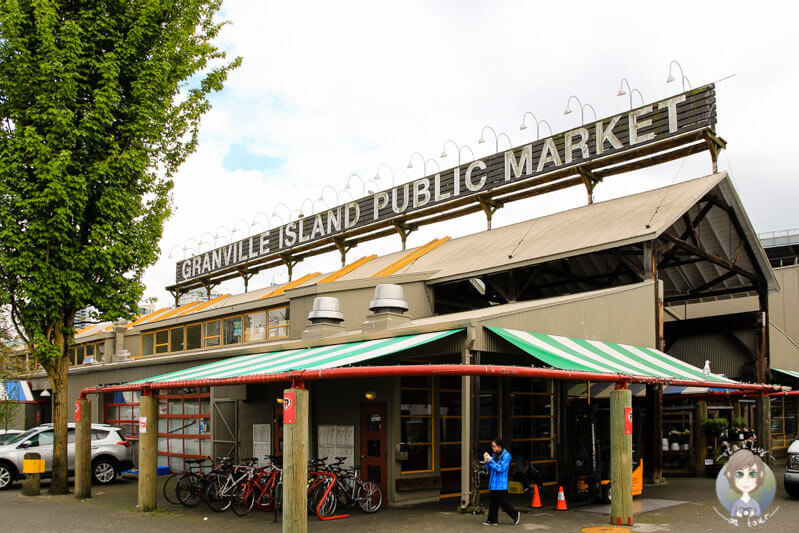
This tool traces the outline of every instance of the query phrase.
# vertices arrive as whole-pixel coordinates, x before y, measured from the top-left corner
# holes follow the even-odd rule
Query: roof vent
[[[315,339],[322,338],[342,333],[344,330],[344,316],[340,309],[340,304],[338,299],[334,297],[316,297],[313,302],[312,311],[307,315],[310,323],[305,329],[302,334],[302,338],[307,339]]]
[[[402,286],[395,284],[380,284],[375,287],[374,299],[370,302],[369,309],[376,314],[388,312],[401,314],[407,311],[409,307],[404,298]]]
[[[316,297],[313,302],[313,307],[311,312],[309,313],[308,318],[313,324],[325,323],[332,324],[340,324],[344,319],[343,313],[340,310],[340,304],[338,299],[334,297]]]
[[[409,308],[407,301],[405,299],[402,286],[394,284],[380,284],[375,287],[374,298],[370,303],[369,308],[373,313],[367,316],[362,325],[362,330],[366,331],[385,330],[405,325],[410,322],[410,318],[404,314]]]

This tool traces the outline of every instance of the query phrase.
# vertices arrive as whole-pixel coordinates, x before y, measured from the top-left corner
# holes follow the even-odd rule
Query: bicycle
[[[252,458],[244,460],[245,465],[234,465],[224,472],[216,473],[204,489],[203,493],[207,505],[215,512],[223,512],[229,509],[233,505],[234,501],[239,495],[245,485],[247,480],[251,473],[251,469],[256,459]]]

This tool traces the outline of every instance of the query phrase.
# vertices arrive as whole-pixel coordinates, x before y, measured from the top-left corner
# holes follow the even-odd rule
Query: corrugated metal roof
[[[435,272],[431,279],[439,280],[461,277],[468,273],[482,273],[524,264],[531,264],[652,239],[666,230],[700,199],[727,177],[725,172],[667,187],[625,197],[592,204],[531,220],[451,240],[402,269],[398,273]]]

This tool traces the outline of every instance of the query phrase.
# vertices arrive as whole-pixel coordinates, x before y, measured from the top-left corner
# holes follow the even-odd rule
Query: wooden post
[[[75,497],[79,499],[91,498],[92,471],[91,464],[91,401],[84,399],[76,401],[75,421],[75,460],[74,464],[75,472]]]
[[[644,466],[647,482],[655,484],[661,484],[665,482],[662,476],[662,424],[663,402],[663,385],[646,385],[647,420],[648,424],[647,441],[644,446],[645,456]],[[663,282],[659,280],[658,267],[659,257],[656,241],[644,243],[643,258],[644,274],[654,281],[655,321],[655,348],[661,351],[665,350],[664,325],[664,301]]]
[[[695,459],[695,469],[697,474],[701,474],[705,469],[705,465],[704,461],[707,457],[707,439],[703,427],[703,423],[708,419],[708,408],[706,399],[698,399],[695,405],[694,426],[691,430],[694,434],[693,442]]]
[[[756,380],[760,383],[768,383],[770,371],[769,350],[769,326],[768,311],[769,305],[767,288],[764,287],[758,290],[759,304],[759,309],[762,314],[760,327],[757,333],[757,343],[755,367],[756,371]]]
[[[461,473],[460,477],[461,495],[460,507],[465,509],[469,504],[471,489],[472,447],[473,437],[471,433],[472,406],[471,401],[472,400],[471,391],[472,381],[470,376],[461,376],[461,400],[462,404],[461,411]]]
[[[151,390],[144,390],[140,399],[139,440],[138,510],[144,512],[154,511],[157,507],[157,444],[158,422],[158,401]]]
[[[283,482],[283,523],[282,532],[287,533],[307,533],[307,501],[309,417],[309,393],[301,384],[293,384],[291,389],[284,390],[284,459]]]
[[[611,525],[633,525],[632,494],[632,430],[631,423],[632,411],[631,392],[624,384],[618,385],[626,388],[618,388],[610,392],[611,466]]]
[[[756,396],[756,422],[755,429],[757,437],[758,445],[761,449],[771,450],[771,400],[768,396],[762,395]]]

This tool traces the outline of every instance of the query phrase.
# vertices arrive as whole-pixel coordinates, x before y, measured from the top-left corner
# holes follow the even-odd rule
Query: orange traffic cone
[[[533,488],[534,488],[532,500],[530,506],[532,508],[541,508],[542,506],[539,493],[538,486],[536,483]]]
[[[568,510],[567,506],[564,491],[562,486],[559,486],[559,490],[558,492],[556,510]]]

